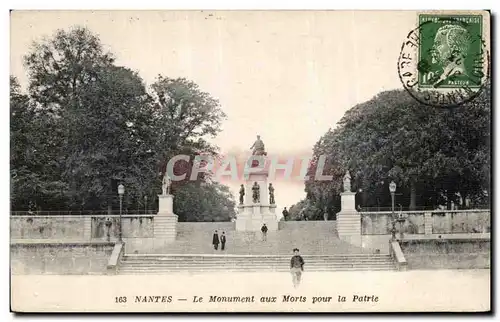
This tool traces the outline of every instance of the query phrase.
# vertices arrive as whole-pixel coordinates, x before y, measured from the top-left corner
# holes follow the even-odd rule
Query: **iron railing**
[[[106,210],[76,210],[78,211],[70,210],[65,210],[61,211],[11,211],[11,216],[39,216],[43,217],[60,216],[115,216],[119,216],[120,214],[119,210],[114,210],[110,212]],[[121,215],[154,215],[159,211],[151,209],[152,210],[123,210]]]

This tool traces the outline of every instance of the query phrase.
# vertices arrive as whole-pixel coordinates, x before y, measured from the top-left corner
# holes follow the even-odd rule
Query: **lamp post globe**
[[[397,187],[395,182],[394,181],[391,181],[390,185],[389,183],[389,189],[391,193],[395,193],[396,189],[396,187]]]
[[[118,187],[118,193],[121,197],[124,193],[125,191],[125,188],[123,184],[120,184]]]

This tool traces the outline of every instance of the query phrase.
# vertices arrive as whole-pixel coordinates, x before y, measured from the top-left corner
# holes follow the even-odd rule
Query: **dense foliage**
[[[169,158],[180,153],[189,155],[204,154],[217,155],[217,148],[205,141],[220,131],[221,122],[225,116],[217,100],[199,89],[195,83],[185,79],[173,79],[160,75],[149,89],[137,73],[127,68],[116,65],[112,54],[105,52],[98,37],[85,28],[76,27],[68,31],[60,30],[53,37],[34,44],[32,50],[25,57],[25,65],[29,78],[27,92],[23,93],[16,79],[11,76],[11,174],[12,182],[11,207],[16,210],[38,209],[45,210],[88,210],[117,209],[117,187],[121,182],[125,187],[124,208],[129,210],[153,208],[161,188],[161,180]],[[234,218],[234,200],[226,187],[211,183],[207,176],[200,175],[197,182],[174,182],[172,189],[178,196],[176,210],[184,220],[214,221]],[[188,193],[206,196],[204,204],[196,205],[188,197]],[[180,162],[174,171],[189,172],[189,165]]]
[[[450,205],[451,201],[463,208],[479,206],[487,203],[490,193],[490,103],[490,87],[487,87],[480,96],[463,106],[449,109],[429,107],[420,104],[403,91],[389,91],[381,93],[369,101],[360,104],[347,111],[335,129],[331,129],[315,144],[313,161],[310,170],[312,174],[315,170],[315,165],[320,155],[326,155],[327,159],[324,173],[333,175],[333,181],[310,181],[306,183],[307,200],[311,207],[318,209],[327,209],[330,214],[340,211],[340,200],[339,196],[342,191],[342,179],[347,169],[351,173],[353,185],[352,191],[358,192],[357,204],[363,207],[391,207],[391,200],[388,185],[393,179],[397,185],[396,204],[401,204],[405,209],[434,208],[440,205]],[[308,211],[311,217],[318,219],[322,218],[322,211]]]

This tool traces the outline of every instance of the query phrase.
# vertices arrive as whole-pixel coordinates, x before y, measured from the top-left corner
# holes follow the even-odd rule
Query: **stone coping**
[[[49,239],[45,240],[41,239],[14,239],[10,241],[11,246],[16,245],[43,245],[45,246],[50,245],[59,246],[63,245],[66,246],[70,245],[77,246],[113,246],[119,242],[97,241],[92,241],[70,240],[65,240]]]
[[[108,261],[108,263],[106,269],[108,274],[116,274],[119,264],[124,253],[124,244],[119,242],[115,244],[111,255]]]
[[[358,213],[363,214],[368,214],[366,215],[377,214],[382,215],[386,214],[390,214],[395,213],[393,214],[398,215],[399,213],[408,214],[417,214],[432,213],[430,214],[439,213],[439,214],[446,213],[491,213],[491,209],[481,209],[459,210],[426,210],[404,211],[400,211],[396,209],[395,208],[394,212],[390,211],[362,211]]]
[[[395,260],[398,270],[406,270],[408,264],[403,252],[398,241],[391,241],[390,244],[390,253],[391,255]]]
[[[11,220],[13,218],[76,218],[74,219],[81,218],[120,218],[118,217],[127,218],[152,218],[156,216],[158,215],[156,214],[143,214],[133,215],[129,214],[125,215],[125,214],[120,216],[115,214],[111,215],[95,215],[91,214],[81,215],[38,215],[34,214],[32,215],[16,215],[10,216]]]
[[[490,233],[461,234],[449,234],[441,233],[443,234],[421,235],[412,235],[406,236],[401,240],[402,242],[407,241],[415,241],[442,240],[446,241],[455,240],[465,241],[470,240],[491,240]],[[441,238],[437,237],[441,235]],[[386,235],[389,236],[391,235]]]
[[[227,254],[223,255],[219,254],[161,254],[125,254],[125,256],[129,258],[158,257],[203,257],[226,258],[242,257],[251,258],[261,258],[265,257],[282,258],[286,258],[290,259],[294,254],[287,255],[281,254],[264,255],[234,254]],[[312,257],[357,257],[361,256],[365,257],[370,256],[387,256],[387,254],[364,253],[360,253],[352,254],[337,254],[333,255],[329,254],[319,255],[315,255],[299,254],[303,257],[309,258]]]

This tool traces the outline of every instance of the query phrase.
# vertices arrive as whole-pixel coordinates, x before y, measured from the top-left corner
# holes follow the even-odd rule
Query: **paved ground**
[[[266,241],[263,241],[262,236],[260,232],[240,232],[232,231],[226,232],[227,238],[226,250],[222,253],[219,246],[219,251],[214,250],[212,243],[212,231],[204,232],[198,232],[184,236],[179,236],[175,242],[161,248],[154,249],[152,252],[156,253],[171,254],[242,254],[265,255],[274,254],[287,255],[291,254],[293,248],[298,247],[303,254],[318,255],[352,254],[369,253],[374,253],[374,250],[357,247],[339,239],[333,231],[327,233],[317,230],[305,231],[291,230],[282,230],[274,232],[268,232]]]
[[[176,273],[165,275],[119,276],[54,276],[22,275],[12,276],[12,309],[28,311],[152,311],[160,312],[169,311],[319,311],[339,312],[360,311],[480,311],[490,310],[490,270],[422,270],[402,272],[337,272],[319,273],[305,272],[301,286],[296,290],[292,286],[290,273],[204,273],[200,274]],[[233,303],[209,302],[211,296],[228,297],[253,297],[254,303]],[[158,296],[149,299],[159,303],[136,303],[135,298],[140,300],[148,296]],[[331,297],[329,302],[313,303],[313,297]],[[299,302],[283,302],[283,298],[289,295],[296,298]],[[262,296],[264,300],[276,297],[276,303],[259,302]],[[345,302],[338,302],[339,296],[345,296]],[[203,297],[203,301],[194,303],[195,298]],[[352,301],[355,296],[366,301]],[[127,303],[118,303],[126,298]],[[300,296],[306,301],[300,303]],[[170,295],[172,301],[167,303]]]

